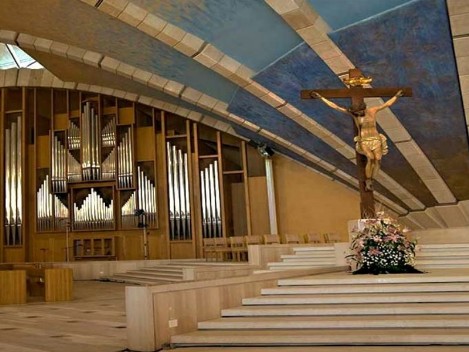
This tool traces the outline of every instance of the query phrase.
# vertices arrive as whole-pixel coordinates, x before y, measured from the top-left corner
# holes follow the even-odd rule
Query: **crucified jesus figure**
[[[376,116],[377,112],[390,106],[396,102],[398,98],[403,95],[403,91],[399,90],[395,95],[382,105],[368,108],[363,102],[357,106],[352,105],[349,109],[344,108],[325,98],[316,92],[311,93],[312,97],[319,99],[328,106],[338,111],[349,114],[352,116],[358,130],[358,135],[354,137],[356,151],[366,156],[367,160],[365,171],[367,187],[371,187],[372,179],[376,177],[379,172],[382,156],[387,154],[388,150],[385,136],[379,133],[376,126]]]

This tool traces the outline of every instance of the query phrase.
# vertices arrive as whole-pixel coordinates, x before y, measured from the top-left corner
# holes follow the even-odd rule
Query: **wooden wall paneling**
[[[148,147],[154,145],[154,133],[153,126],[148,127],[137,127],[135,132],[136,136],[135,138],[136,144],[136,153],[137,161],[154,161],[154,148]]]
[[[270,226],[268,208],[267,190],[266,185],[266,180],[265,176],[260,176],[258,177],[249,177],[248,179],[250,192],[249,197],[251,208],[252,230],[252,235],[261,235],[266,234],[270,232]]]
[[[5,100],[6,88],[1,88],[0,105],[0,132],[1,136],[0,141],[0,190],[0,199],[5,199],[5,161],[4,144],[5,136],[4,138],[5,122]],[[5,203],[3,200],[0,207],[0,263],[5,261],[4,257],[5,225]]]
[[[27,117],[27,87],[22,87],[22,116],[21,122],[22,126],[21,137],[21,151],[22,149],[21,168],[22,177],[21,184],[21,217],[22,239],[23,257],[23,261],[27,260],[28,246],[29,244],[28,231],[30,224],[28,220],[27,222],[29,212],[28,202],[28,191],[30,183],[28,177],[29,175],[28,160],[31,156],[27,152],[29,151],[28,148],[27,138],[29,129],[29,125]]]
[[[194,195],[192,164],[192,150],[191,127],[191,121],[186,119],[186,132],[187,154],[188,181],[189,195],[190,217],[190,226],[192,247],[191,256],[190,258],[196,258],[197,248],[196,237],[197,239],[196,227],[193,220],[192,215],[196,206],[195,202]]]
[[[66,130],[68,127],[69,112],[68,101],[68,94],[67,90],[59,89],[55,89],[51,89],[52,107],[54,122],[54,130]]]
[[[118,100],[119,105],[118,106],[118,124],[124,125],[129,124],[134,124],[135,122],[135,104],[133,103],[126,102],[124,106],[123,101],[124,100]]]
[[[29,219],[29,228],[28,235],[29,243],[27,260],[32,262],[34,255],[34,239],[36,235],[37,223],[37,219],[36,215],[37,211],[36,204],[36,193],[38,189],[37,182],[37,101],[36,88],[30,88],[28,98],[30,103],[29,105],[28,119],[32,125],[31,143],[28,147],[29,164],[30,172],[28,172],[29,177],[28,184],[28,190],[30,193],[28,197],[29,211],[28,219]]]
[[[128,231],[123,237],[125,241],[125,250],[126,260],[142,260],[144,256],[143,255],[143,239],[140,230],[135,230],[133,231]]]
[[[169,258],[169,246],[168,223],[169,223],[168,216],[168,207],[166,175],[166,154],[165,139],[162,131],[156,135],[156,142],[157,146],[156,151],[156,160],[155,164],[156,170],[157,201],[158,223],[158,228],[156,232],[158,237],[157,258]],[[158,111],[158,114],[163,115],[163,112]]]
[[[37,177],[35,165],[35,145],[27,145],[28,156],[28,160],[27,160],[29,172],[26,173],[27,178],[25,186],[27,194],[25,201],[27,205],[26,204],[27,213],[24,217],[28,225],[28,229],[25,232],[25,236],[27,239],[27,255],[26,257],[27,261],[31,261],[33,256],[33,239],[36,233],[36,193],[37,189],[36,178]]]
[[[185,240],[187,241],[171,241],[170,244],[171,249],[170,250],[171,255],[170,259],[190,259],[194,258],[193,251],[193,241],[189,240]]]
[[[199,151],[199,143],[198,124],[193,122],[193,130],[194,152],[193,162],[194,168],[192,184],[193,184],[194,203],[192,223],[195,229],[196,251],[196,255],[199,259],[204,257],[203,248],[203,241],[202,218],[201,199],[200,176]]]
[[[219,190],[220,198],[221,217],[222,227],[222,231],[223,237],[227,238],[227,223],[226,219],[225,198],[225,194],[223,171],[222,145],[221,132],[217,130],[216,134],[217,138],[217,148],[218,170],[219,184],[220,192]]]
[[[24,248],[23,246],[14,246],[10,247],[4,247],[4,262],[9,263],[20,263],[25,261]]]
[[[231,198],[230,205],[232,217],[233,231],[231,235],[236,236],[241,236],[248,235],[247,230],[247,224],[245,202],[245,191],[244,182],[232,182],[229,186],[225,184],[225,188],[228,188]]]
[[[75,118],[81,117],[80,116],[80,110],[81,92],[68,90],[68,108],[69,116]]]
[[[246,235],[250,236],[252,233],[251,215],[250,194],[249,186],[248,171],[247,154],[246,145],[246,141],[241,141],[242,164],[243,168],[243,175],[244,197],[245,202],[246,224],[246,231],[247,231]]]
[[[50,147],[50,140],[49,135],[45,136],[37,136],[35,146],[36,144],[36,168],[38,169],[45,168],[49,168],[50,162],[50,155],[49,151]]]
[[[165,111],[161,111],[161,125],[162,131],[161,148],[162,152],[161,156],[162,164],[162,172],[164,176],[164,182],[162,182],[162,188],[164,196],[164,201],[165,207],[161,209],[161,213],[164,214],[164,222],[166,229],[166,233],[165,235],[167,239],[166,242],[167,253],[169,258],[171,257],[170,236],[170,229],[169,206],[169,201],[168,199],[169,193],[167,177],[168,171],[168,164],[166,148],[167,122],[167,117]]]

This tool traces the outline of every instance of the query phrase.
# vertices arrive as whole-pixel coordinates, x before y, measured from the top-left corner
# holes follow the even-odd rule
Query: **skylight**
[[[39,69],[44,67],[28,55],[22,50],[18,47],[13,45],[0,43],[0,69],[19,68]]]

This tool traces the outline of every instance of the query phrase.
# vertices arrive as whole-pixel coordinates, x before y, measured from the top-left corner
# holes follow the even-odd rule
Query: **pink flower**
[[[388,239],[392,241],[393,242],[398,242],[398,241],[400,237],[398,234],[393,233],[393,234],[388,235],[387,238]]]
[[[369,255],[374,256],[380,255],[382,253],[376,248],[371,248],[368,253]]]

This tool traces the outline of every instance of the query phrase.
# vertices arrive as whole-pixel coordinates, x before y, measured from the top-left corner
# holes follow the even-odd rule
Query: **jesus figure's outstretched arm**
[[[350,112],[345,108],[344,108],[325,98],[318,93],[316,92],[312,92],[311,95],[315,98],[319,99],[324,103],[335,110],[348,114]]]

